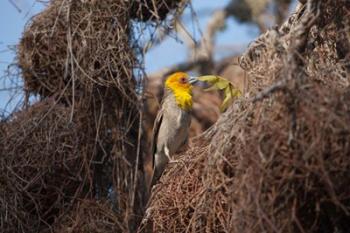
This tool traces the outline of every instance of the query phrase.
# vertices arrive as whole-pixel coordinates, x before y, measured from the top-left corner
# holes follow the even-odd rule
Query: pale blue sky
[[[16,9],[14,5],[11,4],[9,0],[0,0],[0,78],[0,114],[2,114],[5,106],[7,113],[13,109],[19,101],[21,97],[21,93],[14,95],[14,90],[10,91],[4,91],[3,88],[9,88],[14,87],[18,82],[20,86],[21,84],[16,80],[11,80],[3,78],[6,74],[7,67],[14,61],[15,57],[15,47],[19,40],[24,29],[26,23],[30,18],[32,16],[37,13],[43,8],[42,4],[38,3],[34,0],[11,0],[21,8],[21,13]],[[8,106],[6,105],[12,97],[13,99]]]
[[[26,22],[34,15],[42,10],[44,6],[34,0],[12,0],[16,4],[23,10],[20,13],[10,2],[11,0],[0,0],[0,76],[3,76],[7,66],[13,62],[15,58],[15,54],[12,50],[18,42],[24,29]],[[232,49],[232,47],[241,47],[242,49],[253,39],[257,36],[258,30],[250,25],[240,24],[233,19],[229,19],[226,26],[226,30],[218,34],[215,58],[225,57],[233,54],[238,49]],[[146,72],[151,73],[176,63],[186,61],[187,55],[185,45],[176,39],[169,37],[160,45],[154,48],[146,55],[145,62]],[[199,22],[201,30],[203,31],[213,11],[221,8],[227,4],[228,0],[212,1],[214,0],[193,0],[193,5],[196,12],[199,12]],[[4,81],[4,79],[0,79],[0,114],[5,105],[10,99],[13,93],[1,90],[14,85],[10,80]],[[191,19],[190,8],[184,12],[183,20],[188,31],[194,34],[194,39],[199,40],[200,36],[197,24]],[[14,107],[19,97],[17,97],[10,106],[7,106],[7,111],[11,111]]]
[[[246,45],[258,35],[258,29],[252,25],[244,24],[240,24],[231,17],[227,22],[225,30],[217,35],[217,45],[215,58],[232,55],[235,52],[230,48],[234,46],[242,46]],[[151,50],[146,56],[146,72],[153,72],[176,63],[186,61],[187,55],[186,45],[170,37],[159,46]],[[218,1],[208,0],[192,0],[194,9],[198,14],[201,31],[204,31],[212,12],[225,6],[230,0],[222,0]],[[187,31],[194,35],[194,39],[199,40],[200,38],[200,34],[196,28],[197,27],[196,22],[191,21],[191,13],[189,8],[187,8],[184,13],[183,20],[185,24]]]

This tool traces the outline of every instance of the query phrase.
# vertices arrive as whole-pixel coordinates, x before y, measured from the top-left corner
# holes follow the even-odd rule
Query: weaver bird
[[[158,181],[169,161],[173,161],[171,156],[175,153],[188,142],[188,133],[191,120],[190,112],[192,109],[192,84],[196,82],[198,78],[192,77],[182,72],[176,72],[168,77],[165,82],[164,96],[162,101],[161,106],[156,118],[153,129],[151,151],[153,159],[153,175],[150,188]]]

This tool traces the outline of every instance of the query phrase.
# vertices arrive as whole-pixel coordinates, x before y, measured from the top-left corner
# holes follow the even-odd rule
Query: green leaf
[[[224,91],[224,98],[223,102],[220,107],[220,111],[222,112],[226,110],[230,104],[232,104],[234,98],[240,97],[241,95],[241,91],[234,86],[231,82],[219,76],[211,75],[204,75],[206,76],[202,76],[198,77],[198,80],[209,83],[211,86],[204,91],[220,90]]]
[[[204,75],[206,76],[202,76],[198,77],[198,80],[206,82],[211,84],[217,89],[222,90],[228,86],[230,82],[227,80],[219,76],[209,75]]]

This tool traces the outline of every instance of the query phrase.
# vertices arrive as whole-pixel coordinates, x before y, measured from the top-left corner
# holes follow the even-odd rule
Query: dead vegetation
[[[178,163],[170,165],[158,184],[154,188],[139,232],[347,232],[349,228],[350,194],[349,190],[350,170],[350,129],[348,124],[350,120],[349,59],[349,17],[350,7],[348,2],[343,0],[331,1],[310,0],[293,15],[281,27],[270,30],[253,42],[241,59],[241,65],[246,70],[250,85],[248,98],[243,98],[235,103],[226,113],[222,115],[214,126],[195,142],[192,148],[180,156]]]
[[[166,5],[167,1],[158,1],[160,8],[148,7],[152,1],[138,1],[143,6],[140,11],[126,1],[105,0],[101,1],[89,0],[85,1],[52,0],[44,11],[33,18],[26,28],[18,48],[18,61],[22,74],[26,98],[24,108],[0,122],[0,134],[0,228],[2,232],[129,232],[135,231],[142,216],[146,199],[142,158],[145,151],[140,142],[140,111],[133,69],[139,66],[138,56],[140,50],[134,49],[139,45],[133,34],[133,20],[162,20],[177,4]],[[39,96],[39,101],[33,105],[30,101],[31,96]]]
[[[94,199],[85,199],[80,201],[77,201],[70,212],[68,212],[56,219],[54,224],[55,233],[67,233],[65,232],[76,233],[86,232],[93,233],[118,232],[128,232],[128,226],[124,224],[121,224],[120,214],[112,208],[110,203],[105,201],[98,201]]]

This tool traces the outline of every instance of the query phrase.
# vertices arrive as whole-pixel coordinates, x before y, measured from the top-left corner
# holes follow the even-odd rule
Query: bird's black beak
[[[192,84],[196,83],[198,80],[198,78],[196,77],[190,76],[189,79],[189,83]]]

